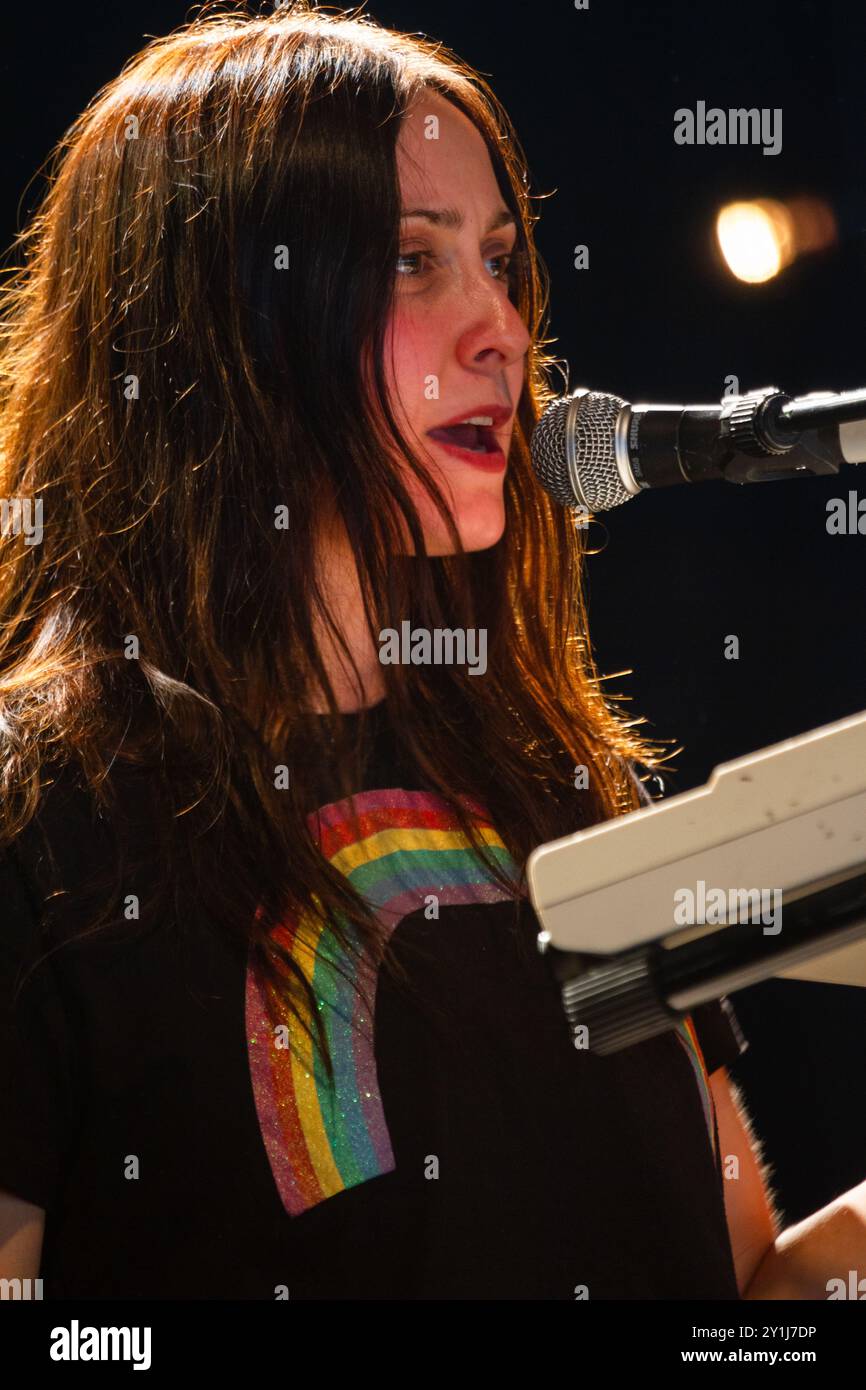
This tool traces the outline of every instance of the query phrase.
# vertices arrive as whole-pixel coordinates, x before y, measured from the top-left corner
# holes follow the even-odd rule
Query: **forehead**
[[[401,193],[404,203],[427,197],[436,192],[473,191],[476,195],[502,202],[486,143],[479,131],[466,115],[438,93],[429,90],[421,93],[402,121],[397,148],[397,159]]]

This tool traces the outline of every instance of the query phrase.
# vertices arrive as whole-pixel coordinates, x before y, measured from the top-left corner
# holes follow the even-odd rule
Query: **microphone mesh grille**
[[[573,424],[576,466],[583,498],[576,494],[568,471],[566,429],[567,414],[573,398],[568,395],[551,402],[542,415],[533,433],[531,447],[533,467],[542,485],[554,499],[566,506],[587,506],[592,512],[608,510],[630,499],[631,495],[625,487],[617,469],[615,449],[615,427],[620,411],[626,404],[625,400],[610,394],[590,391],[578,397]]]
[[[555,500],[563,505],[573,506],[578,503],[568,473],[566,458],[566,416],[570,401],[570,397],[560,397],[550,403],[541,416],[533,432],[531,440],[531,457],[534,470],[542,485]]]

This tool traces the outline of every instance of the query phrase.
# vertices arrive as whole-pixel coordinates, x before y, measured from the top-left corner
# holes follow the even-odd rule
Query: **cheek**
[[[441,366],[447,350],[447,324],[440,322],[434,313],[421,314],[405,308],[396,310],[392,318],[386,348],[389,377],[401,418],[421,434],[435,407],[441,374]]]

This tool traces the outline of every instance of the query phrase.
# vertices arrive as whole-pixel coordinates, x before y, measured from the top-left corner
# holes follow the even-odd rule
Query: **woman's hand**
[[[791,1299],[866,1298],[866,1180],[812,1215],[781,1233],[769,1250],[742,1295],[744,1299]]]

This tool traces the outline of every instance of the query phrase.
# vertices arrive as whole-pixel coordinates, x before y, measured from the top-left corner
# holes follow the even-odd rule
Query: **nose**
[[[463,298],[465,318],[458,340],[457,355],[461,365],[470,370],[492,376],[523,358],[529,348],[531,336],[517,309],[501,284],[485,272],[486,283],[473,285],[472,291]]]

